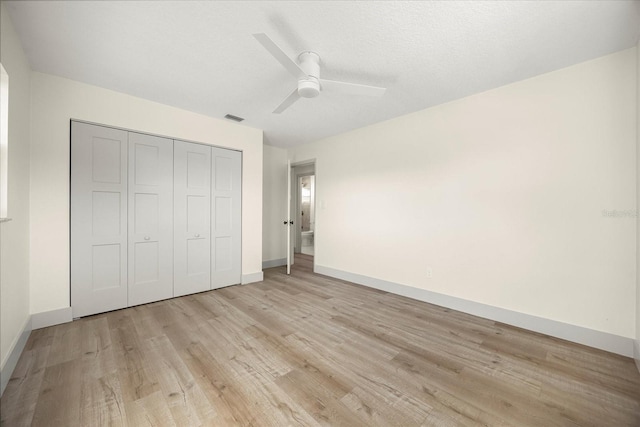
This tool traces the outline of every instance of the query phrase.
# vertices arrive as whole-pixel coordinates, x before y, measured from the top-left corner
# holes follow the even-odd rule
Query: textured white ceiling
[[[14,1],[5,3],[33,69],[220,118],[229,113],[246,118],[244,124],[264,130],[267,144],[286,147],[309,142],[557,69],[633,46],[640,35],[640,1],[518,1],[354,2],[306,1],[295,2],[131,1]],[[266,33],[292,57],[307,49],[321,54],[323,78],[389,87],[382,98],[357,97],[323,92],[317,99],[302,99],[280,115],[270,113],[296,86],[295,79],[261,47],[251,33]]]

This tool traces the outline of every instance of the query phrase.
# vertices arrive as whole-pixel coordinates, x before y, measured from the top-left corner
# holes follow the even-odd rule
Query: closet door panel
[[[208,146],[180,141],[174,141],[174,238],[175,242],[174,255],[174,296],[184,295],[209,290],[211,281],[211,220],[210,204],[211,196],[211,148]]]
[[[126,307],[127,303],[127,153],[127,132],[120,130],[77,122],[71,122],[71,178],[70,205],[71,223],[71,304],[74,318]]]
[[[241,182],[242,156],[240,152],[212,147],[212,217],[213,221],[212,230],[212,249],[213,253],[212,274],[212,289],[241,283],[241,197],[242,193]]]
[[[129,214],[128,218],[129,240],[128,299],[131,306],[173,297],[173,140],[131,132],[129,132]]]
[[[186,229],[189,234],[189,237],[194,236],[202,231],[209,229],[209,195],[202,194],[200,195],[186,195]]]
[[[203,239],[200,238],[196,239],[187,239],[187,252],[186,256],[187,266],[187,275],[190,277],[201,277],[203,278],[208,277],[209,273],[210,263],[209,256],[208,239]]]

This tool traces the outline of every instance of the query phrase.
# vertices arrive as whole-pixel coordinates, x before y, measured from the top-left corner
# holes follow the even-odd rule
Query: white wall
[[[69,119],[77,119],[186,140],[211,144],[243,151],[242,244],[242,275],[260,276],[262,267],[262,131],[256,129],[201,115],[93,86],[49,75],[33,72],[32,77],[31,197],[31,311],[35,314],[69,307]]]
[[[264,159],[263,174],[263,246],[262,259],[266,267],[270,266],[269,261],[280,261],[286,258],[286,229],[283,224],[286,215],[287,151],[280,148],[264,145],[263,150]]]
[[[635,269],[636,222],[632,217],[603,217],[603,210],[631,211],[635,208],[636,82],[636,49],[631,49],[293,149],[289,152],[293,162],[316,158],[317,196],[316,229],[316,265],[422,289],[632,339],[635,335],[636,298]]]
[[[8,113],[9,125],[8,129],[9,149],[9,215],[14,220],[0,225],[0,357],[3,376],[11,373],[4,370],[9,355],[18,341],[29,320],[29,159],[29,143],[30,135],[29,124],[30,108],[29,103],[30,97],[29,66],[4,4],[0,4],[0,61],[9,75],[9,109]]]

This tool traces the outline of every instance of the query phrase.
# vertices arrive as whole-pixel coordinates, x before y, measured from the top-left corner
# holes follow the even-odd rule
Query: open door
[[[292,260],[291,231],[291,227],[293,223],[291,219],[291,162],[289,159],[287,162],[287,208],[286,206],[287,217],[284,223],[286,229],[287,238],[286,236],[287,246],[287,255],[286,274],[290,275]]]

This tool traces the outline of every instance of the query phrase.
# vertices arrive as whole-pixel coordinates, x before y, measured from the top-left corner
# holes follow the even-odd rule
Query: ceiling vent
[[[224,117],[224,118],[238,122],[241,122],[245,119],[234,115],[228,114],[227,113]]]

